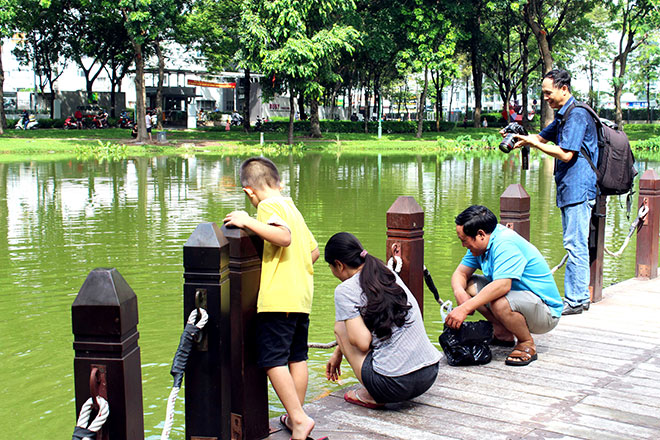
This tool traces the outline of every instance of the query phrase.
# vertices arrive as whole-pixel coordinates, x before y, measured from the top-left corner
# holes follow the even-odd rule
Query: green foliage
[[[113,143],[109,141],[104,142],[99,139],[96,144],[88,145],[77,145],[74,150],[76,157],[80,160],[87,160],[94,159],[100,161],[106,160],[109,161],[117,161],[125,159],[128,155],[127,149],[126,145]]]
[[[63,128],[64,124],[64,119],[40,119],[38,120],[39,124],[39,128],[47,129],[50,128]]]
[[[364,133],[364,122],[321,120],[320,125],[321,131],[327,133]],[[417,121],[382,121],[382,132],[386,134],[401,133],[415,133],[417,130]],[[288,129],[288,121],[270,121],[263,124],[262,131],[267,132],[285,133]],[[309,132],[311,124],[310,121],[294,121],[294,132]],[[456,127],[454,122],[440,122],[440,131],[447,131]],[[424,131],[435,131],[435,121],[424,121]],[[378,127],[378,122],[370,121],[367,125],[370,133],[377,133]]]
[[[635,150],[656,151],[660,151],[660,137],[655,137],[653,138],[636,142],[634,146]]]
[[[502,137],[494,134],[492,135],[484,136],[478,140],[469,135],[465,135],[459,136],[454,139],[438,138],[436,143],[437,149],[447,152],[457,152],[478,151],[495,150],[501,141]]]

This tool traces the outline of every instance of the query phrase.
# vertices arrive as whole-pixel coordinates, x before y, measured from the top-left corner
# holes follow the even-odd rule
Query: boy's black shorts
[[[309,314],[301,313],[267,312],[257,314],[257,333],[258,355],[257,363],[259,367],[268,368],[279,366],[284,366],[290,363],[305,361],[308,359],[308,338]]]

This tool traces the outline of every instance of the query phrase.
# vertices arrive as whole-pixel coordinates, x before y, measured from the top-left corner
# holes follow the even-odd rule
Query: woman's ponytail
[[[408,302],[407,294],[396,282],[396,277],[381,260],[369,254],[356,237],[349,233],[341,232],[332,236],[326,245],[324,256],[327,263],[334,265],[335,261],[339,261],[351,268],[362,267],[360,274],[360,285],[367,300],[365,305],[360,308],[360,312],[367,328],[375,334],[381,340],[391,337],[393,326],[401,327],[406,324],[407,315],[412,306]]]

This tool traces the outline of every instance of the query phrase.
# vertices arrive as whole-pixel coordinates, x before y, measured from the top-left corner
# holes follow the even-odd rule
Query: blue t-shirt
[[[491,233],[486,251],[480,256],[475,257],[469,249],[460,264],[476,269],[480,269],[489,282],[500,279],[512,279],[511,290],[524,290],[533,292],[548,306],[553,316],[560,317],[563,309],[563,304],[553,276],[548,265],[536,247],[512,230],[501,225],[497,225],[495,230]]]
[[[559,160],[555,160],[555,179],[557,186],[556,204],[560,208],[596,198],[596,175],[580,150],[584,146],[594,164],[598,161],[597,135],[595,122],[587,110],[577,107],[571,111],[566,121],[562,124],[563,117],[569,106],[576,101],[572,96],[556,114],[554,121],[539,133],[541,137],[558,145],[564,150],[576,152],[572,160],[567,163]]]

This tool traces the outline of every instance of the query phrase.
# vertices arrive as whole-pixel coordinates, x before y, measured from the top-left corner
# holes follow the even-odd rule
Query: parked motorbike
[[[78,129],[80,128],[75,118],[71,116],[70,116],[65,119],[63,127],[65,129]]]
[[[18,120],[15,126],[15,129],[19,129],[28,130],[36,129],[39,127],[39,123],[36,119],[35,115],[30,114],[28,117],[28,121],[26,125],[25,122],[25,117],[22,118]]]
[[[120,128],[132,129],[134,125],[134,123],[130,117],[129,117],[127,112],[122,112],[119,117],[117,122],[117,126]]]
[[[93,123],[94,127],[93,128],[103,129],[109,127],[109,125],[107,121],[107,118],[94,115],[92,118]]]
[[[231,119],[231,126],[238,126],[242,125],[243,121],[243,117],[239,114],[236,112],[232,114]]]

